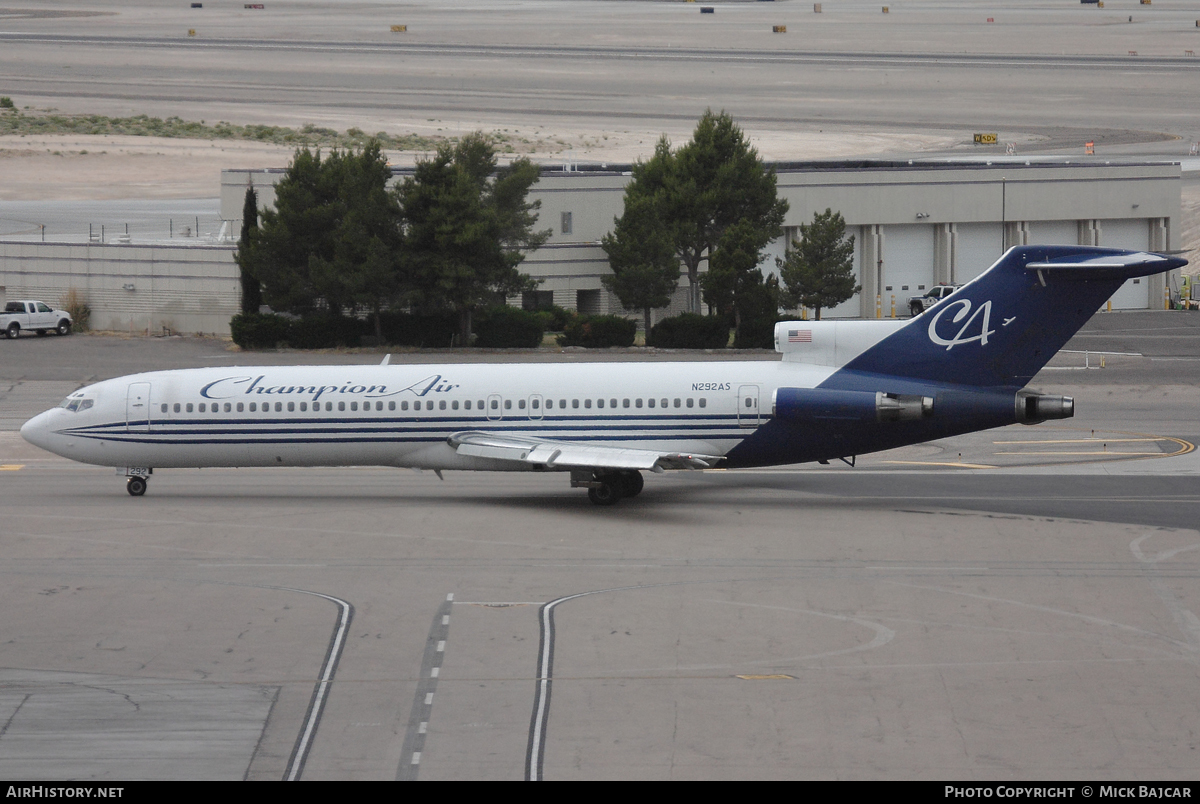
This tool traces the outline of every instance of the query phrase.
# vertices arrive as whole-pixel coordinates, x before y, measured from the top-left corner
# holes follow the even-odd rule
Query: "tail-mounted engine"
[[[1074,399],[1068,396],[1039,394],[1028,390],[1020,390],[1015,397],[1015,411],[1017,421],[1024,424],[1035,424],[1048,420],[1070,418],[1074,416]]]
[[[914,421],[933,415],[934,399],[928,396],[826,389],[778,388],[773,397],[773,416],[782,420],[802,421],[806,420],[880,422]]]

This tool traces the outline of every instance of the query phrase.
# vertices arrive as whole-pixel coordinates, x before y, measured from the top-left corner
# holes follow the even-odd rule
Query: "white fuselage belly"
[[[108,466],[176,467],[380,465],[440,469],[522,469],[514,463],[458,454],[446,441],[453,432],[480,431],[611,446],[724,455],[768,418],[773,393],[777,387],[814,387],[835,370],[830,367],[766,361],[738,362],[535,364],[490,364],[221,368],[144,373],[101,383],[84,390],[95,400],[90,410],[74,412],[60,408],[42,414],[51,441],[45,447],[74,460]]]

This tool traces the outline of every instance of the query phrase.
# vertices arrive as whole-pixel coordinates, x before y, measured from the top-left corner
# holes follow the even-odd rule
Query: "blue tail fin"
[[[1187,260],[1152,253],[1083,246],[1030,246],[1010,248],[991,268],[944,301],[853,359],[824,383],[822,388],[858,388],[863,374],[883,375],[917,381],[989,387],[1023,387],[1067,342],[1127,279],[1155,274],[1186,265]]]

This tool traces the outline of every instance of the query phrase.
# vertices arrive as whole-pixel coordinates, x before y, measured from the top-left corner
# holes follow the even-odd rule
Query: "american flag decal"
[[[812,330],[788,330],[788,343],[812,343]]]

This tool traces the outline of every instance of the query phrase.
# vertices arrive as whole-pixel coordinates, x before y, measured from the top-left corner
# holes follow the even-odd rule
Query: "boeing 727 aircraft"
[[[153,468],[372,465],[452,470],[569,472],[572,487],[586,487],[591,501],[604,506],[642,491],[641,472],[822,462],[1020,422],[1030,424],[1073,416],[1073,399],[1030,391],[1025,385],[1126,280],[1185,266],[1186,260],[1157,254],[1083,246],[1014,247],[987,271],[924,314],[905,321],[780,322],[774,335],[781,362],[649,362],[596,364],[412,365],[209,368],[141,373],[88,385],[25,424],[20,432],[32,444],[76,461],[124,469],[130,495],[143,495]]]

